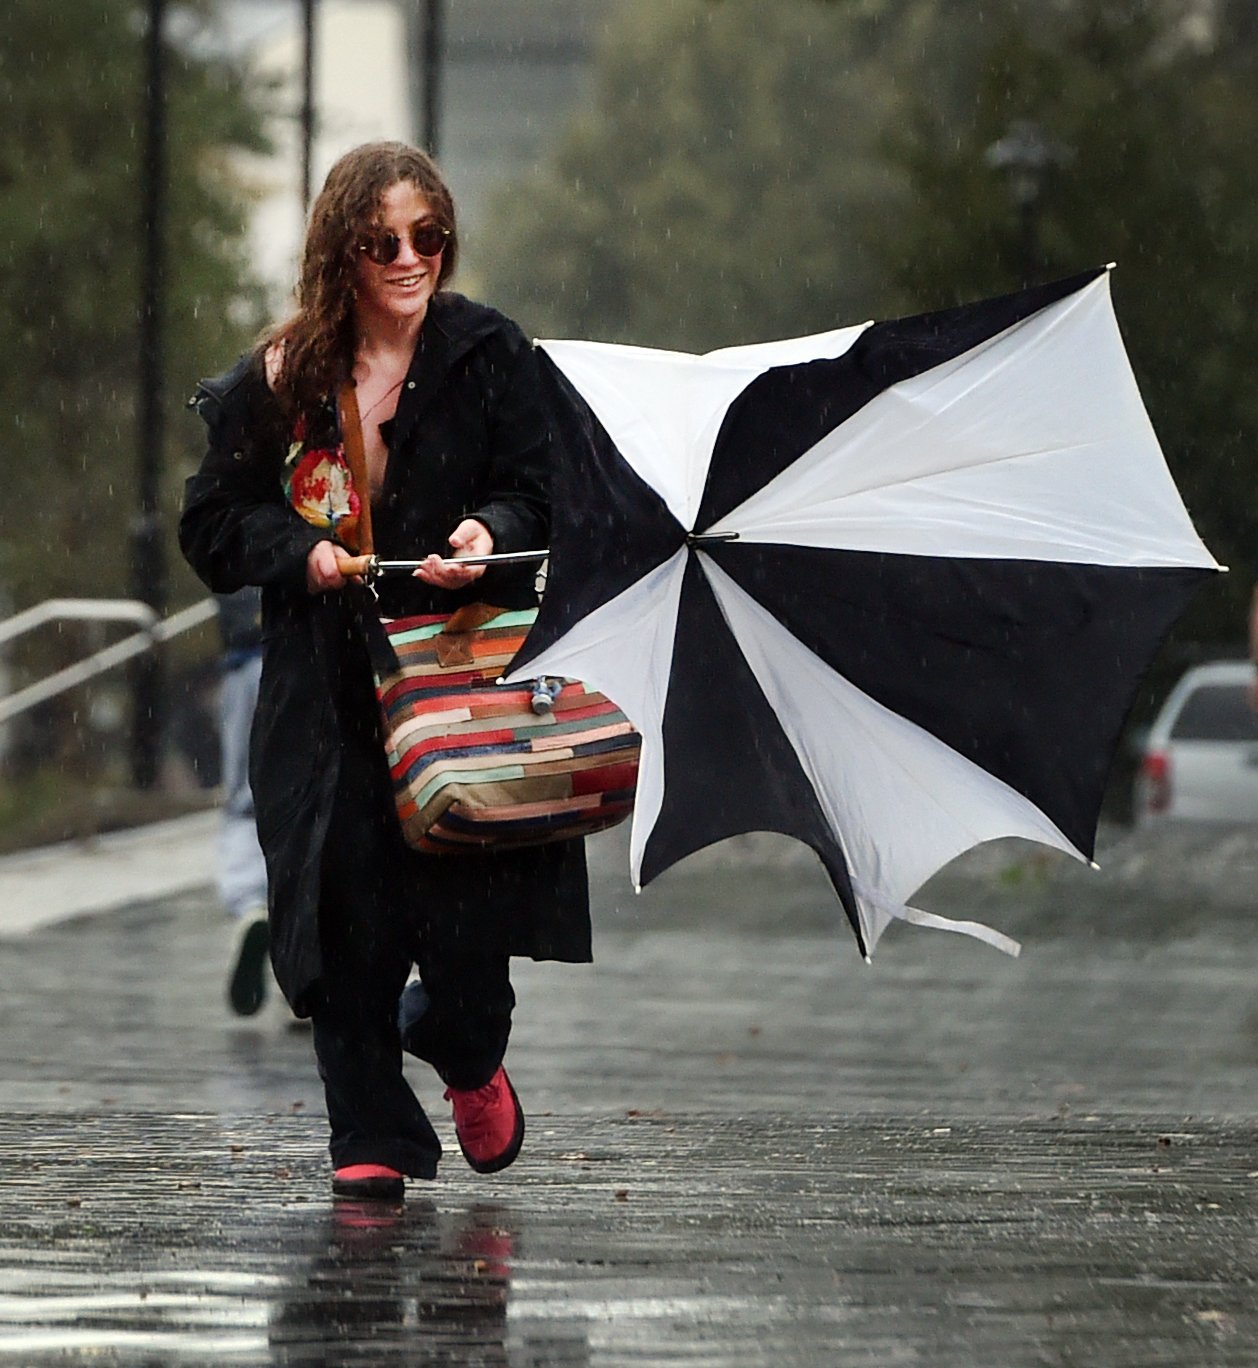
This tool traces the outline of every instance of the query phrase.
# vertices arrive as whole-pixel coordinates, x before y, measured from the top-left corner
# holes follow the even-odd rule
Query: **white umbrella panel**
[[[574,341],[542,341],[549,379],[564,392],[548,584],[537,622],[510,673],[576,676],[615,700],[643,735],[643,749],[631,842],[632,876],[639,887],[685,855],[730,835],[764,829],[805,841],[822,859],[866,957],[893,918],[963,930],[1013,953],[1018,946],[993,930],[916,911],[907,901],[932,874],[967,848],[1004,835],[1029,838],[1089,860],[1109,764],[1133,696],[1163,637],[1203,579],[1219,569],[1194,530],[1172,481],[1134,381],[1112,310],[1106,270],[969,306],[795,340],[694,355]]]

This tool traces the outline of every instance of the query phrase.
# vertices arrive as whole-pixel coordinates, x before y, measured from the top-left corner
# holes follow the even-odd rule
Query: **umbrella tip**
[[[1117,264],[1116,262],[1107,262],[1104,268],[1107,272],[1115,269]]]
[[[1101,870],[1101,866],[1094,860],[1090,860],[1089,865],[1092,870],[1098,872]]]
[[[633,886],[635,895],[640,895],[642,891],[642,885],[636,882]]]

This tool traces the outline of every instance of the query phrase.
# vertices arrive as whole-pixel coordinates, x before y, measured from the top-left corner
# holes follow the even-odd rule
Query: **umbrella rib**
[[[943,470],[927,471],[880,483],[872,483],[848,489],[827,498],[807,500],[807,511],[813,515],[825,510],[840,508],[849,501],[868,495],[914,488],[944,477],[995,467],[1006,463],[1082,451],[1104,445],[1104,438],[1058,447],[1043,447],[976,460],[967,465]],[[729,536],[731,521],[740,521],[736,536],[749,541],[756,541],[758,532],[770,530],[776,525],[788,526],[798,517],[798,503],[794,508],[765,516],[759,521],[753,518],[743,521],[748,506],[772,489],[771,483],[717,523],[707,535]]]
[[[871,492],[909,487],[933,479],[992,467],[1011,462],[1084,451],[1090,448],[1104,445],[1105,439],[1099,438],[1060,446],[1037,447],[1013,452],[1004,452],[975,459],[962,466],[955,466],[940,470],[925,471],[880,483],[872,483],[852,488],[812,506],[823,507]],[[911,436],[927,427],[927,423],[921,423]],[[811,453],[805,453],[801,460]]]

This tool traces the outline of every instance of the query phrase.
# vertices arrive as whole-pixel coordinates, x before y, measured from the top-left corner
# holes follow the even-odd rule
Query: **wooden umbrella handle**
[[[337,546],[335,550],[335,558],[338,571],[345,577],[361,576],[366,577],[370,573],[372,557],[368,555],[351,555]]]

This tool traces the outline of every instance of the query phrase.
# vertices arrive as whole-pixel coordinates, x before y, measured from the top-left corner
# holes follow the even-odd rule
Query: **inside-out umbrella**
[[[702,356],[579,341],[542,341],[549,381],[565,391],[548,583],[538,619],[510,675],[573,675],[615,699],[644,737],[631,841],[631,874],[639,887],[687,854],[739,832],[778,831],[809,844],[820,856],[866,957],[895,918],[965,931],[1013,953],[1017,945],[994,930],[912,909],[908,900],[933,873],[966,849],[1001,836],[1024,837],[1090,860],[1109,765],[1133,697],[1164,635],[1203,579],[1219,569],[1189,521],[1142,403],[1113,314],[1107,269],[960,308]]]

